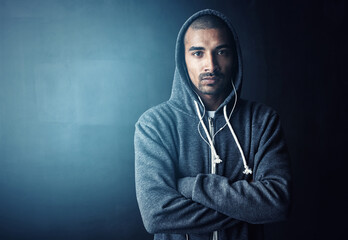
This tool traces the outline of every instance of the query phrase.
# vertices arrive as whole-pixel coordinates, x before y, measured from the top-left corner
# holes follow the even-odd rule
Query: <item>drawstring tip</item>
[[[222,162],[222,161],[218,155],[216,155],[214,161],[214,163],[218,164]]]
[[[243,174],[248,175],[248,174],[252,174],[252,170],[247,166],[243,172]]]

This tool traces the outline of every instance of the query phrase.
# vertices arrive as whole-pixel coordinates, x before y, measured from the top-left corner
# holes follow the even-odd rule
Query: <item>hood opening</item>
[[[196,111],[192,105],[193,101],[197,100],[197,96],[195,92],[188,74],[185,61],[184,49],[184,38],[187,30],[194,21],[198,18],[205,15],[210,15],[218,17],[227,26],[230,31],[232,35],[233,43],[232,42],[233,60],[234,64],[233,65],[233,82],[239,97],[241,93],[242,83],[242,63],[241,52],[237,35],[230,21],[226,16],[219,12],[215,10],[210,9],[206,9],[198,12],[194,14],[189,18],[186,21],[181,28],[178,35],[176,43],[175,61],[176,65],[172,91],[171,100],[180,101],[180,105],[187,108],[190,111]],[[217,110],[218,112],[221,108],[233,99],[234,93],[232,90]],[[190,106],[186,105],[189,104]]]

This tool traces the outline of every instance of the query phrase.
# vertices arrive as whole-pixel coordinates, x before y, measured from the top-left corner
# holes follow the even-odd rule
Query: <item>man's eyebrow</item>
[[[223,44],[218,46],[217,45],[216,49],[227,48],[231,48],[230,45],[226,44]]]
[[[193,46],[191,47],[190,47],[188,51],[194,51],[201,50],[205,50],[205,48],[203,47],[199,47]],[[224,44],[217,46],[216,49],[227,48],[231,48],[229,44]]]
[[[189,48],[189,51],[204,50],[206,49],[203,47],[197,47],[193,46]]]

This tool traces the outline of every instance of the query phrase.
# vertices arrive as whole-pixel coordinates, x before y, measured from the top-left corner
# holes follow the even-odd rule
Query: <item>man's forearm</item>
[[[178,192],[177,187],[174,160],[170,153],[156,138],[155,131],[145,125],[141,126],[137,126],[135,136],[135,173],[137,198],[143,221],[148,232],[153,233],[208,233],[218,229],[226,228],[235,225],[238,221],[219,212],[203,205],[186,198]]]

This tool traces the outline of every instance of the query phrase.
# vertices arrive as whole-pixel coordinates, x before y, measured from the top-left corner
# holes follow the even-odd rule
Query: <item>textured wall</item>
[[[343,189],[344,132],[347,128],[343,121],[347,115],[345,91],[348,87],[343,67],[347,52],[344,22],[347,4],[343,1],[250,1],[195,1],[47,0],[0,0],[0,239],[65,239],[152,239],[143,229],[135,198],[133,140],[134,123],[146,109],[169,98],[174,70],[174,51],[176,36],[182,23],[195,11],[205,8],[215,8],[230,16],[239,35],[244,58],[244,70],[243,97],[263,102],[274,107],[280,114],[292,157],[294,177],[294,207],[288,222],[267,226],[266,233],[269,239],[327,239],[340,234],[338,219],[347,195],[343,195]]]

